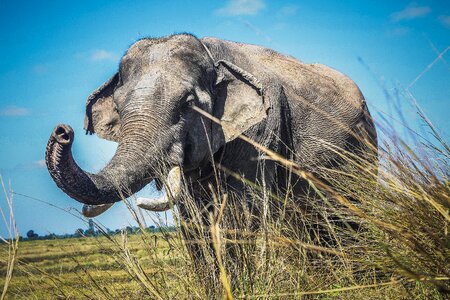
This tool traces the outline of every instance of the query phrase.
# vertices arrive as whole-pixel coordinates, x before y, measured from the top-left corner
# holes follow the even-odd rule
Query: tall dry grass
[[[41,272],[41,276],[51,279],[61,295],[74,295],[78,298],[113,299],[119,298],[130,299],[236,299],[446,299],[450,291],[450,239],[448,234],[450,201],[449,168],[450,149],[428,119],[420,111],[423,120],[434,136],[427,140],[415,133],[411,142],[402,139],[389,124],[378,124],[380,138],[377,161],[373,155],[363,155],[323,145],[339,154],[346,167],[338,169],[320,169],[315,174],[303,169],[294,162],[271,151],[244,136],[239,137],[255,147],[267,158],[284,167],[290,173],[309,182],[309,191],[303,196],[294,196],[291,189],[273,191],[261,184],[249,182],[242,176],[219,165],[215,166],[216,183],[207,187],[211,200],[208,206],[202,207],[185,192],[182,204],[173,209],[177,232],[164,232],[165,219],[162,214],[144,212],[164,231],[156,235],[146,231],[142,212],[135,207],[132,200],[124,200],[136,222],[142,229],[139,235],[139,247],[132,245],[125,230],[121,235],[112,236],[99,224],[95,224],[104,237],[98,240],[97,247],[112,258],[120,268],[126,272],[133,287],[115,286],[113,281],[105,282],[94,275],[95,267],[90,269],[75,261],[83,272],[80,276],[87,288],[82,294],[67,289],[56,275]],[[246,192],[244,197],[238,196],[219,183],[224,173],[245,183]],[[18,249],[11,243],[12,258]],[[22,264],[21,268],[26,270],[28,264]]]
[[[2,292],[0,298],[2,300],[6,297],[7,291],[13,275],[13,271],[15,266],[19,244],[19,232],[15,221],[13,209],[13,196],[11,187],[9,191],[7,190],[4,182],[2,177],[0,175],[0,180],[4,194],[7,205],[8,211],[4,212],[0,206],[0,213],[4,224],[9,236],[5,238],[0,236],[0,244],[6,244],[6,247],[2,247],[1,251],[0,260],[0,264],[5,265],[6,267],[4,276]]]
[[[346,168],[320,170],[320,178],[297,165],[292,161],[274,153],[244,136],[239,137],[256,147],[270,159],[283,166],[292,173],[308,181],[311,192],[301,197],[294,197],[289,188],[284,191],[271,191],[260,185],[249,182],[238,174],[216,165],[217,183],[224,172],[246,183],[247,192],[243,200],[221,185],[210,185],[211,205],[199,208],[194,199],[185,194],[183,212],[188,218],[181,217],[180,208],[175,206],[174,213],[180,232],[161,236],[170,246],[172,255],[178,253],[171,262],[155,254],[155,244],[146,233],[142,233],[142,241],[148,248],[154,269],[150,272],[140,267],[139,262],[127,248],[125,235],[122,243],[117,245],[118,262],[126,267],[148,297],[158,299],[184,298],[189,299],[247,298],[264,299],[286,298],[311,299],[445,299],[450,291],[450,239],[448,234],[449,218],[449,147],[422,113],[422,118],[434,135],[434,142],[417,137],[414,144],[406,142],[388,126],[378,125],[383,137],[380,141],[377,161],[372,155],[362,155],[324,145],[340,155]]]

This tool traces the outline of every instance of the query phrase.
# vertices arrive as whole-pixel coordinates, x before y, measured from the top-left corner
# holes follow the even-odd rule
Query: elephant
[[[137,198],[137,205],[148,210],[161,211],[169,209],[171,204],[183,205],[182,193],[191,194],[200,208],[212,200],[205,196],[218,177],[211,175],[219,164],[223,170],[230,170],[245,177],[246,181],[262,184],[269,190],[286,189],[289,184],[293,185],[293,194],[303,194],[308,187],[307,180],[289,175],[285,167],[265,157],[264,152],[240,137],[244,136],[320,177],[320,168],[339,168],[344,164],[336,148],[362,155],[369,153],[376,158],[377,136],[374,124],[363,95],[355,83],[345,75],[325,65],[304,63],[294,58],[263,47],[208,37],[200,38],[190,34],[177,34],[159,38],[143,38],[133,43],[121,59],[118,71],[87,98],[84,128],[86,132],[118,143],[116,152],[108,164],[96,174],[82,170],[74,160],[71,150],[74,139],[74,131],[68,124],[57,125],[49,138],[46,150],[46,162],[49,173],[59,188],[72,198],[84,204],[83,213],[91,217],[104,212],[114,203],[132,195],[154,180],[158,188],[166,191],[159,199]],[[223,171],[219,179],[231,191],[244,194],[246,187],[242,180]]]

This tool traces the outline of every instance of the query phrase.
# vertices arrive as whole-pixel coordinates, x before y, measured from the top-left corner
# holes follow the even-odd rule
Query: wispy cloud
[[[288,26],[288,24],[284,22],[279,22],[281,23],[276,23],[273,27],[274,30],[283,30],[287,28]]]
[[[33,72],[38,75],[43,75],[47,73],[48,73],[49,69],[48,71],[48,66],[44,64],[38,64],[33,67]]]
[[[397,27],[387,31],[387,35],[391,37],[399,37],[408,35],[410,33],[411,29],[407,27]]]
[[[413,2],[414,3],[410,3],[407,7],[400,11],[393,13],[390,17],[392,22],[399,22],[405,20],[410,20],[426,16],[427,15],[431,12],[431,8],[428,6],[418,6],[418,4]]]
[[[439,18],[439,20],[441,23],[442,24],[449,29],[450,29],[450,15],[441,15]]]
[[[91,58],[92,61],[100,61],[111,60],[115,60],[117,59],[117,55],[115,53],[102,49],[98,49],[94,51],[93,51],[90,58]]]
[[[287,16],[295,15],[297,12],[299,7],[297,5],[291,4],[289,5],[287,5],[280,8],[279,13],[280,15]]]
[[[0,110],[0,116],[13,117],[17,117],[26,116],[31,114],[31,112],[29,109],[21,107],[13,106],[9,106],[1,109]]]
[[[223,7],[216,10],[215,13],[222,15],[236,16],[243,15],[255,15],[259,13],[266,6],[263,0],[228,0],[227,4]]]
[[[43,159],[35,161],[34,161],[29,164],[29,167],[32,168],[45,168],[46,166],[45,160]]]
[[[46,168],[46,164],[44,159],[40,159],[42,160],[38,160],[29,162],[20,163],[11,168],[7,169],[2,169],[3,172],[13,172],[11,173],[18,172],[25,172],[35,170],[42,169]]]
[[[265,34],[262,30],[255,26],[251,23],[245,20],[241,22],[245,25],[243,26],[245,26],[254,32],[256,35],[264,37],[265,40],[270,43],[271,41],[272,43],[272,38]]]

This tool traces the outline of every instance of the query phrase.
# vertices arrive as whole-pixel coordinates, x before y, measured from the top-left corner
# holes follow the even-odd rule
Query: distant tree
[[[92,230],[90,231],[95,232],[95,228],[93,219],[89,219],[88,223],[89,225],[89,230]]]
[[[133,232],[133,228],[131,226],[127,226],[125,229],[128,234],[132,234]]]
[[[35,230],[29,230],[27,233],[27,238],[30,239],[36,239],[40,236],[38,234],[33,231]]]
[[[56,234],[52,233],[50,233],[43,238],[48,239],[57,239],[57,238]]]
[[[95,234],[95,232],[91,229],[87,229],[84,231],[84,235],[87,236],[94,236]]]
[[[80,237],[84,234],[84,230],[82,228],[78,228],[75,232],[73,236],[76,237]]]
[[[88,224],[89,228],[84,231],[84,235],[87,236],[95,236],[96,234],[96,232],[94,222],[92,219],[89,219]]]

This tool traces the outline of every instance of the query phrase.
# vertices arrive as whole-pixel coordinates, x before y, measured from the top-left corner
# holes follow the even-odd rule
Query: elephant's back
[[[375,128],[363,95],[352,79],[338,71],[322,64],[306,64],[292,57],[281,54],[272,50],[250,45],[242,49],[251,50],[250,58],[256,67],[251,71],[269,85],[278,81],[282,85],[288,102],[291,118],[290,124],[297,161],[301,164],[313,168],[318,165],[334,165],[335,161],[339,159],[335,149],[343,149],[352,151],[358,148],[367,148],[363,140],[366,136],[376,147],[376,137]]]
[[[307,64],[291,56],[281,54],[271,49],[265,48],[260,46],[235,42],[222,40],[215,38],[203,38],[202,41],[213,51],[215,60],[227,60],[242,68],[256,76],[261,82],[270,85],[275,81],[281,83],[287,92],[292,95],[291,101],[301,101],[317,98],[322,98],[327,99],[332,102],[337,102],[342,101],[358,110],[364,107],[364,99],[362,94],[354,82],[347,76],[327,66],[320,64]]]
[[[305,64],[295,60],[289,58],[279,61],[279,71],[288,70],[288,72],[279,76],[283,84],[288,101],[292,117],[291,122],[296,158],[300,164],[314,168],[318,165],[332,166],[339,157],[338,153],[342,149],[352,151],[363,148],[367,150],[366,139],[376,146],[376,135],[374,125],[366,104],[364,97],[357,85],[347,76],[327,66],[320,64]]]
[[[268,49],[258,49],[257,55],[253,55],[255,65],[260,67],[254,70],[256,77],[259,72],[269,74],[270,79],[264,78],[268,84],[277,80],[282,84],[290,110],[291,119],[290,123],[296,160],[300,164],[313,170],[320,166],[336,166],[336,161],[340,161],[340,154],[342,150],[354,152],[360,149],[364,152],[377,146],[375,127],[367,107],[363,94],[353,80],[339,71],[322,64],[307,64],[292,57],[284,55]],[[373,147],[368,145],[366,141],[370,141]]]
[[[270,49],[258,46],[220,40],[213,38],[206,38],[204,40],[218,59],[228,60],[248,71],[258,78],[262,84],[268,86],[276,84],[281,84],[287,99],[291,118],[290,123],[295,152],[298,162],[304,165],[322,165],[326,162],[332,162],[336,156],[335,148],[350,149],[358,146],[353,133],[363,131],[371,138],[372,143],[376,144],[376,136],[374,126],[361,91],[351,79],[340,72],[322,64],[307,64],[293,57],[284,55]]]

